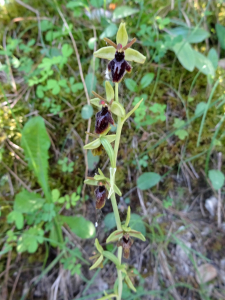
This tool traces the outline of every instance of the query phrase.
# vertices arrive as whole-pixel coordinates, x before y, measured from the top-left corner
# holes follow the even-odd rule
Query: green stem
[[[117,128],[115,144],[114,149],[115,159],[114,166],[116,167],[118,152],[121,134],[123,123],[121,117],[118,117],[118,121]],[[117,229],[121,229],[121,222],[120,218],[117,204],[115,194],[114,192],[111,197],[111,201],[115,217],[117,228]],[[119,269],[118,272],[118,296],[117,300],[121,300],[122,295],[123,283],[122,277],[122,273]],[[118,83],[115,83],[115,101],[118,102],[119,102],[118,93]],[[122,246],[118,247],[118,259],[121,264],[122,256]]]

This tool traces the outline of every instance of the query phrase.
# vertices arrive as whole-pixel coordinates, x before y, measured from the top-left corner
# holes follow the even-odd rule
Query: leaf
[[[112,253],[108,251],[103,251],[102,253],[104,257],[105,257],[111,261],[117,266],[121,265],[120,264],[120,263],[117,257]]]
[[[86,239],[95,237],[96,232],[93,223],[81,216],[60,216],[61,221],[65,223],[70,227],[71,231],[79,237],[83,239]]]
[[[172,48],[172,49],[175,53],[182,66],[189,71],[193,71],[195,66],[195,56],[193,51],[194,51],[188,42],[183,41],[183,42],[176,43]]]
[[[208,53],[208,58],[211,62],[215,70],[217,69],[218,65],[218,55],[217,51],[213,48],[212,47]]]
[[[175,135],[179,137],[179,139],[183,140],[188,136],[188,132],[184,129],[179,129],[181,130],[177,130],[175,133]]]
[[[149,85],[150,85],[154,78],[154,73],[148,73],[146,74],[145,74],[141,80],[141,88],[145,88]]]
[[[91,5],[97,8],[100,8],[103,4],[103,0],[90,0]]]
[[[225,27],[219,24],[216,24],[216,31],[220,45],[222,49],[225,49]]]
[[[98,164],[100,158],[98,157],[100,156],[93,156],[92,152],[89,150],[87,155],[88,163],[88,168],[89,170],[93,170],[95,169],[97,164]]]
[[[204,102],[199,102],[201,103],[198,103],[196,108],[195,111],[195,116],[199,116],[203,114],[205,109],[207,106],[208,105]]]
[[[28,161],[28,165],[31,170],[33,170],[47,198],[49,194],[48,177],[48,150],[50,146],[50,140],[46,130],[44,121],[42,117],[38,116],[30,119],[25,125],[22,131],[21,145],[24,150],[26,160]]]
[[[128,89],[133,92],[137,92],[138,88],[137,84],[133,79],[127,78],[129,79],[125,79],[125,84]]]
[[[23,235],[19,238],[17,247],[17,251],[20,253],[27,251],[30,253],[35,253],[38,247],[38,243],[43,243],[43,239],[44,231],[41,229],[37,227],[31,227],[31,228],[23,233]]]
[[[82,118],[84,119],[88,119],[92,117],[93,113],[93,107],[90,105],[85,105],[82,107],[81,114]]]
[[[37,210],[41,208],[45,202],[45,201],[41,196],[40,194],[33,193],[26,190],[24,190],[22,191],[16,195],[14,205],[14,210],[23,213],[32,213]]]
[[[103,38],[107,37],[109,38],[114,36],[117,32],[117,25],[113,23],[112,23],[108,25],[105,29],[100,36],[100,39],[105,39]]]
[[[214,189],[217,190],[221,189],[223,187],[225,178],[223,173],[221,171],[217,170],[210,170],[209,173],[209,178],[212,184]]]
[[[18,230],[22,229],[24,225],[24,218],[22,213],[18,211],[13,210],[13,211],[9,213],[7,217],[7,222],[9,223],[13,223],[14,221]]]
[[[58,189],[53,189],[51,193],[52,197],[52,201],[55,202],[57,202],[58,198],[59,200],[60,194],[60,193]]]
[[[135,9],[130,7],[131,6],[121,6],[119,7],[118,7],[114,10],[113,17],[115,19],[125,18],[126,17],[136,13],[139,12],[139,9]]]
[[[97,38],[93,37],[88,40],[88,45],[89,49],[93,50],[94,48],[95,43],[97,40]]]
[[[61,48],[63,56],[67,58],[73,53],[73,51],[72,47],[68,44],[64,44],[62,47],[62,50]]]
[[[154,186],[160,182],[161,178],[162,177],[158,174],[153,172],[147,172],[145,173],[144,173],[140,176],[139,176],[137,180],[137,184],[138,188],[142,190],[146,190]]]
[[[195,65],[203,74],[208,75],[215,76],[215,70],[211,61],[205,56],[199,52],[195,50],[193,50],[193,51],[195,58]]]
[[[95,90],[96,90],[97,80],[96,76],[92,73],[90,73],[86,75],[85,79],[86,87],[87,85],[88,94],[91,96],[92,91]]]
[[[144,237],[146,234],[146,229],[142,219],[139,215],[135,214],[131,214],[131,216],[129,224],[130,227],[135,230],[142,233]]]
[[[47,82],[47,87],[48,91],[50,89],[52,90],[52,94],[55,95],[56,95],[60,92],[60,88],[59,84],[56,80],[52,79],[49,79]]]
[[[170,33],[176,36],[177,36],[181,35],[183,39],[187,40],[190,43],[199,43],[203,41],[210,36],[209,32],[202,28],[197,28],[181,27],[177,27],[169,30]]]
[[[105,216],[104,221],[105,227],[110,231],[112,229],[116,227],[116,223],[114,213],[109,213]]]

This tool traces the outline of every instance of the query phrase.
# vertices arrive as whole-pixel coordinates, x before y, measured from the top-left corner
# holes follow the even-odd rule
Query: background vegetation
[[[193,1],[181,0],[161,1],[59,0],[34,1],[24,0],[0,0],[0,209],[0,289],[2,299],[97,299],[112,291],[117,272],[107,260],[105,270],[89,271],[91,262],[88,258],[94,254],[94,238],[98,237],[104,249],[117,249],[115,244],[105,245],[105,238],[115,226],[111,204],[109,200],[101,211],[95,211],[94,189],[83,185],[84,175],[93,176],[101,163],[107,174],[107,155],[93,156],[91,151],[85,152],[82,147],[88,139],[86,131],[94,132],[94,125],[90,118],[97,110],[90,105],[91,91],[94,90],[104,97],[104,85],[100,84],[111,76],[106,71],[107,62],[93,57],[93,51],[105,45],[104,36],[114,40],[120,21],[125,20],[129,38],[138,37],[134,48],[141,51],[147,58],[143,66],[133,64],[133,70],[120,85],[119,95],[128,110],[144,97],[140,107],[124,126],[119,152],[118,181],[123,196],[117,198],[121,216],[125,220],[125,208],[131,205],[131,222],[136,229],[144,234],[147,239],[145,243],[134,243],[127,265],[137,291],[136,295],[124,286],[123,299],[225,299],[225,232],[224,195],[225,97],[224,93],[225,59],[225,4],[223,0],[209,1]]]

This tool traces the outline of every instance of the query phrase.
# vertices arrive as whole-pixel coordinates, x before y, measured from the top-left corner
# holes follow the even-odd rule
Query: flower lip
[[[106,189],[104,185],[100,185],[95,191],[96,199],[97,199],[96,202],[96,209],[100,209],[104,207],[106,199]]]
[[[123,61],[125,57],[125,53],[123,52],[116,51],[115,55],[115,59],[118,63],[119,62]]]
[[[95,130],[97,134],[102,134],[108,129],[109,125],[109,123],[113,125],[114,125],[114,121],[112,117],[111,113],[108,109],[108,106],[102,106],[101,112],[100,110],[96,115],[96,117]]]

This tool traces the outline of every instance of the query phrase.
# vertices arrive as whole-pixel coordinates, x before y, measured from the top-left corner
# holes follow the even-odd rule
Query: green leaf
[[[217,170],[210,170],[209,173],[209,178],[212,184],[214,189],[217,190],[221,189],[223,187],[225,178],[223,173],[221,171]]]
[[[90,73],[86,75],[85,79],[86,87],[87,85],[88,94],[91,96],[93,90],[96,90],[97,80],[96,76],[92,73]]]
[[[108,25],[105,29],[100,36],[100,39],[105,39],[103,38],[107,37],[109,38],[114,36],[117,32],[117,25],[113,23],[112,23]]]
[[[67,58],[73,53],[73,51],[72,47],[68,44],[64,44],[62,47],[62,50],[61,48],[63,56]]]
[[[175,27],[177,28],[170,29],[169,32],[174,35],[177,36],[181,35],[183,39],[185,39],[190,43],[199,43],[203,41],[210,36],[209,32],[202,28],[198,28],[180,27]]]
[[[97,8],[101,8],[99,7],[103,6],[103,2],[105,1],[102,0],[90,0],[91,5]]]
[[[26,160],[28,161],[28,165],[31,170],[33,170],[47,198],[49,194],[48,177],[48,150],[50,146],[50,140],[47,132],[45,126],[44,119],[39,116],[30,119],[25,125],[22,132],[21,144],[24,150]]]
[[[120,263],[117,257],[112,253],[108,251],[103,251],[102,253],[104,257],[105,257],[111,261],[117,266],[121,265],[120,264]]]
[[[162,177],[158,174],[153,172],[147,172],[145,173],[144,173],[140,176],[139,176],[137,180],[137,184],[138,188],[142,190],[146,190],[154,186],[160,182],[161,178]]]
[[[188,136],[188,132],[184,129],[179,129],[181,130],[177,130],[175,133],[175,135],[179,137],[179,139],[183,140]]]
[[[203,114],[206,107],[207,107],[207,103],[203,102],[199,102],[201,103],[198,103],[196,108],[195,111],[195,116],[199,116]]]
[[[17,251],[20,253],[27,251],[30,253],[35,253],[38,247],[38,243],[43,243],[43,239],[44,231],[41,229],[37,227],[31,227],[31,228],[23,233],[23,235],[19,238],[17,247]]]
[[[60,194],[60,193],[58,189],[53,189],[51,193],[52,197],[52,201],[55,202],[57,202],[58,198],[59,200]]]
[[[135,9],[130,7],[131,6],[119,6],[114,10],[113,17],[115,19],[117,19],[124,18],[131,15],[136,13],[139,12],[139,9]]]
[[[84,7],[88,4],[83,2],[85,1],[74,0],[76,1],[69,1],[66,5],[66,7],[72,9],[77,7],[84,6]]]
[[[138,87],[137,84],[133,79],[129,78],[127,79],[125,79],[125,84],[128,89],[133,92],[137,92],[138,91]]]
[[[23,213],[32,213],[37,210],[41,208],[45,202],[45,201],[41,196],[40,194],[33,193],[26,190],[24,190],[22,191],[16,195],[14,205],[14,210]]]
[[[109,231],[116,227],[116,223],[114,213],[109,213],[105,216],[104,221],[104,222],[106,229],[110,230]]]
[[[146,234],[146,229],[142,219],[139,215],[135,214],[131,214],[131,216],[129,224],[130,227],[135,230],[142,233],[144,237]]]
[[[189,71],[193,71],[195,66],[195,56],[193,51],[194,51],[188,42],[184,41],[182,42],[176,43],[172,48],[172,49],[175,53],[182,66]]]
[[[93,50],[94,48],[95,43],[97,40],[97,38],[93,37],[88,40],[88,45],[89,49]]]
[[[50,89],[52,90],[52,94],[55,95],[56,95],[60,92],[60,88],[59,84],[56,80],[52,79],[49,79],[47,82],[47,87],[48,91]]]
[[[61,221],[65,223],[70,227],[71,231],[79,237],[83,239],[93,238],[95,236],[96,232],[93,223],[81,216],[60,216]]]
[[[145,74],[141,80],[141,88],[144,88],[151,84],[152,80],[153,82],[154,77],[154,73],[149,73]]]
[[[100,156],[94,156],[90,150],[89,150],[87,155],[88,163],[88,168],[89,170],[93,170],[95,169],[97,164],[98,164],[100,158],[98,157]]]
[[[215,70],[217,69],[218,65],[218,55],[217,51],[213,48],[212,47],[208,53],[208,58],[211,62]]]
[[[221,48],[224,49],[225,49],[225,27],[219,24],[216,24],[216,31],[220,44]]]
[[[81,114],[82,118],[84,119],[88,119],[92,117],[93,113],[93,107],[90,105],[85,105],[82,107]]]
[[[208,75],[215,76],[215,70],[212,63],[210,59],[209,59],[205,56],[199,52],[195,50],[193,50],[193,51],[195,58],[195,65],[203,74]]]
[[[18,211],[13,210],[13,211],[9,213],[7,217],[7,222],[9,223],[13,223],[14,221],[18,230],[22,229],[24,225],[24,218],[22,213]]]

